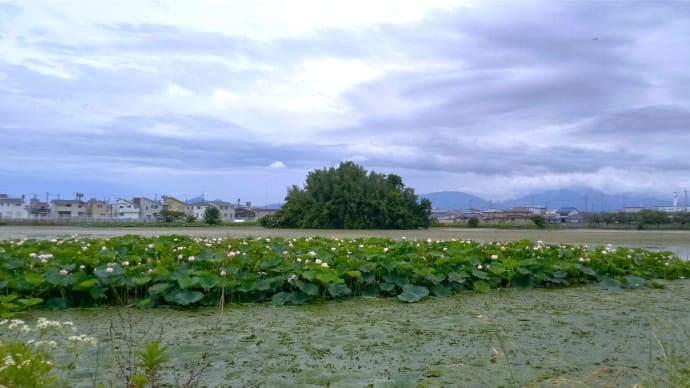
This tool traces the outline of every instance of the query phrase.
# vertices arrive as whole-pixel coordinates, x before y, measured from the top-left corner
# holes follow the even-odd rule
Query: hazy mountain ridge
[[[489,201],[477,196],[458,191],[433,192],[419,195],[420,198],[428,198],[432,203],[432,208],[445,210],[458,209],[468,210],[470,207],[481,210],[493,207],[501,209],[522,206],[539,206],[554,209],[569,206],[575,207],[581,210],[594,211],[616,211],[627,206],[653,207],[658,206],[672,206],[671,193],[667,199],[663,199],[632,194],[607,194],[601,191],[586,189],[579,190],[575,189],[562,189],[560,190],[549,190],[532,194],[514,199],[499,201]],[[682,207],[685,203],[685,197],[680,193],[679,201]]]

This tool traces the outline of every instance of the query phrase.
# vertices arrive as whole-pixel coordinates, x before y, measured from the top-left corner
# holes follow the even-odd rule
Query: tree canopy
[[[203,217],[205,223],[209,224],[210,225],[220,224],[221,222],[221,218],[219,209],[214,206],[208,206],[205,210]]]
[[[400,176],[392,174],[380,174],[373,172],[369,173],[362,167],[350,161],[341,163],[338,167],[311,171],[307,176],[305,187],[301,189],[294,185],[288,189],[285,205],[272,216],[262,218],[262,225],[271,227],[334,229],[400,229],[427,228],[430,224],[431,202],[427,199],[419,200],[413,189],[405,187]]]

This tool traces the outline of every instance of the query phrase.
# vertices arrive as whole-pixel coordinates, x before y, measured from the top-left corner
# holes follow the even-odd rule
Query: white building
[[[220,213],[221,220],[224,222],[232,222],[235,217],[235,208],[231,203],[222,201],[212,201],[211,204],[219,209]]]
[[[111,206],[111,214],[113,219],[124,220],[139,220],[139,209],[134,204],[134,203],[121,198],[118,198]]]
[[[210,207],[214,207],[218,209],[221,221],[226,222],[232,222],[235,217],[235,210],[234,206],[230,203],[222,201],[205,201],[203,202],[199,202],[188,205],[188,213],[192,215],[199,220],[203,220],[206,210]]]
[[[83,219],[87,218],[86,208],[86,204],[82,201],[78,199],[72,200],[59,200],[51,200],[50,217],[53,219],[61,220],[65,221]]]
[[[163,203],[141,197],[135,197],[132,202],[139,210],[139,219],[146,221],[156,221],[160,212],[163,210]]]
[[[205,202],[198,202],[188,205],[188,214],[192,215],[193,216],[198,220],[203,220],[204,215],[207,208],[208,208],[213,205],[209,202],[203,201]]]
[[[24,201],[24,195],[20,198],[10,198],[4,194],[0,194],[0,220],[15,219],[25,219],[29,218],[28,210],[25,206]]]

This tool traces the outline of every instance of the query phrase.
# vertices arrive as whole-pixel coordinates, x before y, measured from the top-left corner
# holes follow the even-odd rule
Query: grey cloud
[[[609,136],[613,135],[623,137],[662,137],[668,140],[690,137],[690,109],[675,105],[649,106],[618,111],[601,116],[597,121],[590,126],[578,132],[590,135]]]
[[[47,53],[77,76],[73,79],[61,79],[17,65],[0,65],[0,110],[2,131],[9,136],[11,147],[3,157],[15,161],[28,154],[42,160],[96,162],[118,168],[145,166],[185,170],[263,167],[280,160],[290,167],[317,168],[351,157],[349,150],[368,142],[406,149],[409,154],[360,152],[368,168],[492,176],[536,176],[544,174],[593,174],[610,168],[645,174],[658,174],[688,170],[690,161],[679,157],[690,140],[687,129],[690,122],[690,79],[684,71],[690,64],[680,49],[690,36],[690,7],[684,2],[480,2],[453,12],[439,11],[414,25],[381,25],[355,32],[325,28],[306,38],[290,38],[263,42],[165,25],[101,24],[107,38],[96,44],[78,45],[56,40],[48,31],[34,30],[17,39],[20,45]],[[303,60],[325,57],[395,64],[424,63],[440,65],[388,73],[379,79],[355,87],[341,96],[360,122],[353,127],[317,130],[313,144],[284,144],[290,133],[281,133],[277,139],[256,137],[253,130],[215,117],[184,112],[174,115],[121,113],[120,117],[103,117],[107,124],[90,127],[91,133],[66,133],[61,129],[81,125],[79,105],[108,104],[114,100],[162,93],[171,83],[208,96],[217,87],[242,93],[260,78],[277,79],[294,71]],[[104,69],[72,62],[81,57],[131,60],[141,66]],[[180,129],[186,137],[150,132],[150,128],[162,125]],[[652,32],[670,40],[656,45],[642,44]],[[255,109],[272,121],[281,116],[269,108]],[[224,63],[240,60],[250,65],[247,69],[232,68]],[[529,134],[552,129],[550,136],[526,138]],[[48,131],[55,133],[50,142],[43,141]]]
[[[35,159],[51,159],[58,162],[63,154],[71,159],[75,157],[88,161],[97,161],[122,168],[132,168],[143,166],[185,170],[208,169],[239,169],[247,167],[265,167],[278,160],[289,160],[289,166],[312,166],[316,160],[326,160],[332,152],[328,146],[320,147],[304,144],[286,146],[270,141],[254,138],[240,126],[211,117],[195,115],[168,115],[157,117],[121,117],[108,125],[96,128],[92,133],[57,134],[48,140],[45,132],[6,129],[8,136],[14,139],[11,148],[4,153],[7,158],[20,157],[25,150],[30,150]],[[190,133],[197,132],[194,136],[182,138],[147,133],[142,130],[156,124],[163,124],[178,127]]]

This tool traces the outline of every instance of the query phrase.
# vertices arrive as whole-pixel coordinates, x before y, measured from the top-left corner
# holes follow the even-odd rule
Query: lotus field
[[[395,297],[405,302],[415,302],[430,295],[441,297],[467,290],[484,293],[493,288],[565,287],[579,284],[597,282],[607,289],[657,286],[653,279],[675,279],[690,276],[690,264],[669,252],[655,252],[638,248],[630,249],[610,245],[593,247],[527,241],[482,243],[466,240],[420,240],[373,238],[344,239],[319,237],[297,238],[195,238],[177,235],[150,237],[127,235],[104,239],[74,237],[56,240],[16,240],[0,242],[0,313],[7,315],[34,305],[52,308],[106,305],[134,305],[144,307],[163,305],[213,305],[219,302],[270,302],[275,305],[302,304],[325,299],[353,296],[376,296]]]

